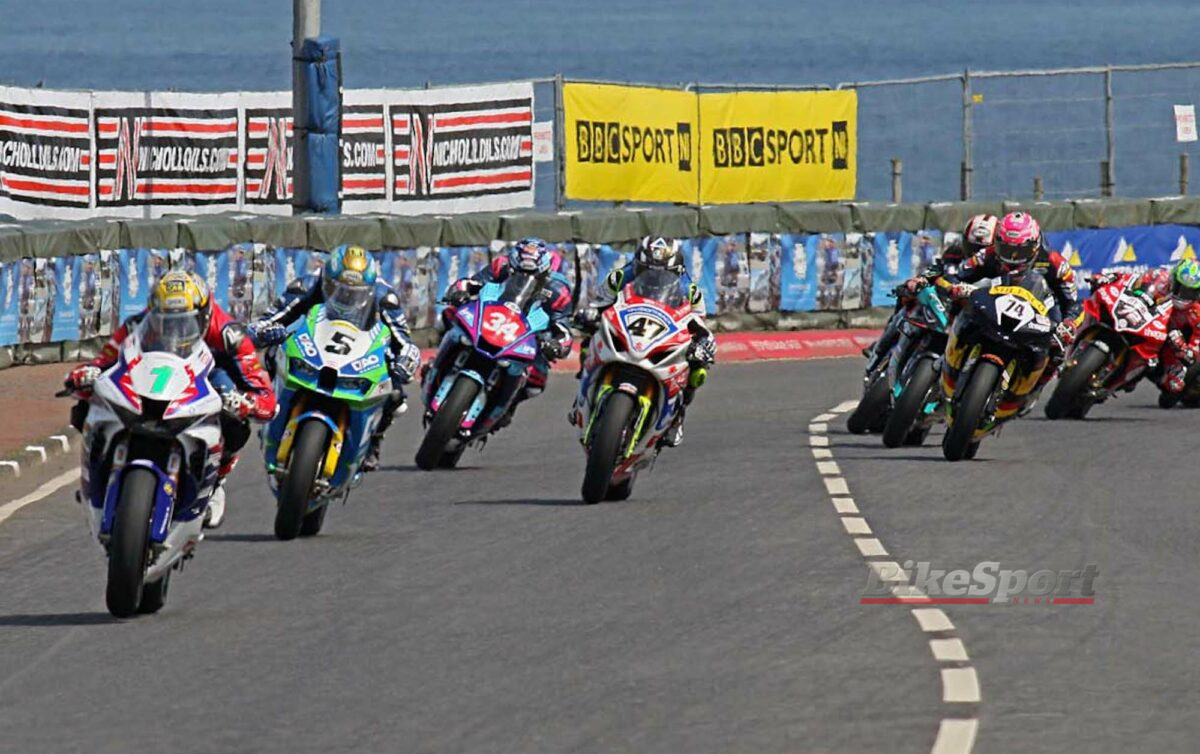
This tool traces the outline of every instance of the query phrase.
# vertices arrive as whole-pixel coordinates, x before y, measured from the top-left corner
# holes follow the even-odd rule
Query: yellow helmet
[[[185,271],[175,270],[167,273],[160,279],[151,294],[145,321],[146,325],[144,345],[152,349],[167,350],[181,355],[187,353],[197,341],[203,337],[209,322],[211,311],[211,299],[206,284],[199,276]]]

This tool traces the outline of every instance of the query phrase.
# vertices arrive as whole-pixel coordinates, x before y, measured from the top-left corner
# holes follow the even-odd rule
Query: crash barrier
[[[932,260],[972,213],[1026,209],[1043,221],[1048,240],[1084,274],[1116,266],[1154,266],[1193,256],[1200,241],[1200,198],[1179,197],[1148,200],[1095,200],[1035,204],[965,203],[920,205],[798,204],[520,214],[482,213],[439,218],[390,216],[280,217],[237,214],[134,220],[33,221],[0,226],[0,364],[72,358],[144,306],[153,283],[167,268],[190,268],[207,280],[217,300],[241,320],[256,316],[293,280],[318,267],[324,252],[346,242],[362,245],[376,253],[384,279],[398,289],[413,327],[419,331],[432,327],[441,295],[451,280],[480,271],[511,240],[532,234],[547,239],[563,253],[563,271],[576,285],[578,307],[595,299],[606,273],[626,260],[636,238],[652,233],[682,238],[689,271],[705,294],[707,310],[724,329],[869,326],[858,313],[871,306],[890,306],[889,290]]]

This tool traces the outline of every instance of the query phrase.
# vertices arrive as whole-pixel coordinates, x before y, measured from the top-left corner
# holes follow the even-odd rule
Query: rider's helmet
[[[989,214],[978,214],[969,219],[962,234],[962,253],[964,258],[969,257],[993,245],[996,237],[996,232],[1000,222],[998,218]]]
[[[552,251],[545,241],[539,238],[531,237],[526,237],[515,242],[509,250],[507,257],[510,270],[519,271],[541,278],[548,276],[554,261]]]
[[[363,247],[355,245],[342,245],[333,250],[325,264],[322,274],[322,287],[325,305],[331,319],[346,321],[361,327],[368,321],[373,309],[374,289],[377,278],[377,266],[373,258]]]
[[[1200,301],[1200,267],[1195,260],[1181,260],[1175,267],[1171,274],[1171,296],[1173,303],[1177,306],[1185,307]]]
[[[635,276],[649,269],[658,269],[667,271],[677,275],[682,275],[686,269],[685,262],[680,243],[675,239],[658,236],[646,236],[639,241],[634,258],[634,272]]]
[[[206,284],[198,275],[180,270],[172,270],[163,275],[156,284],[151,294],[144,320],[143,345],[148,348],[168,351],[182,355],[188,353],[196,342],[202,338],[207,329],[211,315],[211,299]]]
[[[1039,223],[1029,214],[1017,211],[1008,213],[1000,221],[995,233],[995,252],[1004,273],[1021,274],[1027,271],[1035,260],[1041,248],[1041,231]]]

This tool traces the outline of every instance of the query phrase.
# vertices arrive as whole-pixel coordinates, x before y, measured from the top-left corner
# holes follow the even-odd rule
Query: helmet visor
[[[1177,284],[1173,286],[1172,295],[1173,301],[1180,304],[1191,304],[1200,301],[1200,287],[1189,287]]]
[[[1014,268],[1023,269],[1033,262],[1037,254],[1036,248],[1031,244],[1011,245],[1001,242],[997,242],[996,247],[997,258],[1005,265]]]
[[[140,338],[143,350],[149,352],[168,352],[180,356],[187,356],[202,336],[202,332],[199,313],[195,311],[169,313],[149,311],[143,321]]]
[[[373,300],[373,290],[371,286],[361,285],[353,285],[332,281],[332,284],[327,286],[325,303],[330,319],[344,321],[352,324],[361,329],[365,329],[370,318]]]

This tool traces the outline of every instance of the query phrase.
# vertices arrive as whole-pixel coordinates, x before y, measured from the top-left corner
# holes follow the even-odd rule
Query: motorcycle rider
[[[1049,286],[1062,317],[1051,341],[1048,365],[1021,408],[1022,414],[1031,410],[1041,391],[1055,375],[1083,317],[1083,311],[1077,299],[1077,287],[1074,271],[1068,261],[1060,253],[1045,246],[1040,225],[1029,213],[1015,211],[1005,215],[998,224],[993,245],[965,258],[954,275],[950,275],[942,284],[956,300],[968,298],[975,289],[974,283],[988,278],[1007,277],[1019,279],[1034,269],[1041,273]]]
[[[500,256],[474,275],[451,283],[443,297],[448,304],[458,307],[475,298],[486,283],[504,283],[514,273],[532,275],[538,281],[539,289],[536,295],[551,318],[548,329],[539,334],[539,354],[529,369],[525,380],[507,380],[495,397],[497,406],[511,401],[508,412],[495,423],[494,430],[500,429],[510,424],[519,404],[542,393],[547,385],[551,363],[569,354],[573,343],[573,338],[569,325],[574,309],[573,293],[569,279],[559,271],[563,260],[541,238],[527,237],[515,242],[504,256]]]
[[[307,314],[312,307],[324,303],[331,319],[342,319],[362,328],[371,327],[376,316],[389,328],[391,339],[386,358],[386,364],[394,391],[384,404],[380,421],[373,434],[361,468],[364,472],[378,469],[383,437],[398,412],[402,413],[405,406],[405,396],[401,387],[412,379],[419,365],[420,351],[411,339],[401,300],[392,287],[378,277],[378,265],[362,246],[343,244],[333,250],[321,268],[292,282],[281,296],[260,319],[249,326],[250,335],[259,347],[277,346],[288,338],[290,325]]]
[[[132,331],[142,326],[143,343],[153,338],[171,346],[175,352],[190,348],[197,338],[202,338],[213,354],[215,367],[210,380],[221,395],[224,406],[220,419],[223,446],[216,486],[209,500],[204,523],[205,528],[219,528],[225,515],[225,481],[237,463],[238,453],[250,437],[250,420],[268,421],[276,412],[276,399],[270,380],[243,325],[235,321],[212,298],[203,280],[194,273],[176,270],[165,273],[154,285],[147,308],[127,320],[114,332],[97,357],[74,368],[66,377],[65,384],[86,402],[99,375],[117,362],[122,344]],[[82,431],[87,404],[81,401],[72,415],[72,423]]]
[[[1200,355],[1200,265],[1195,260],[1183,259],[1172,268],[1164,267],[1149,270],[1139,275],[1135,273],[1103,273],[1093,277],[1093,286],[1111,283],[1121,278],[1137,278],[1132,286],[1146,291],[1152,295],[1156,303],[1171,302],[1171,313],[1168,322],[1168,336],[1159,353],[1159,366],[1151,375],[1162,392],[1178,395],[1186,388],[1185,378],[1187,370]]]
[[[675,239],[648,235],[640,240],[632,262],[610,272],[605,281],[600,298],[577,317],[578,325],[590,334],[581,349],[581,366],[586,357],[587,346],[603,311],[614,304],[623,286],[645,272],[652,270],[663,270],[675,276],[682,296],[701,317],[701,321],[693,323],[691,332],[692,342],[688,352],[690,376],[688,385],[684,388],[682,404],[672,423],[659,442],[661,447],[678,447],[682,442],[686,408],[692,401],[696,392],[706,379],[708,369],[716,362],[716,339],[702,321],[705,310],[702,292],[688,274],[680,242]],[[574,422],[574,411],[570,419]]]
[[[902,313],[915,303],[917,294],[925,287],[933,284],[947,290],[949,283],[944,282],[947,275],[953,276],[964,260],[988,249],[994,242],[999,219],[989,214],[976,214],[969,219],[960,238],[946,247],[941,255],[937,257],[923,270],[903,283],[904,291],[898,295],[894,311],[883,332],[873,345],[864,350],[864,355],[868,356],[867,372],[871,373],[894,345],[899,336],[899,329],[903,319]]]

